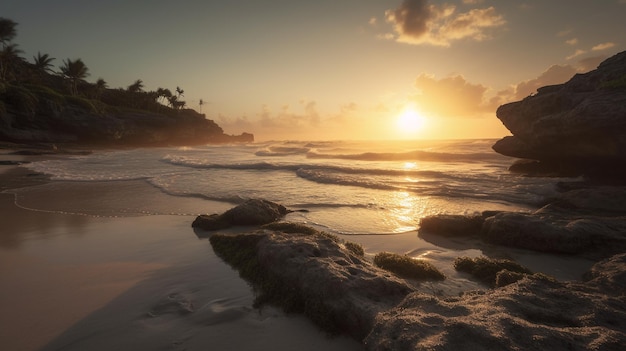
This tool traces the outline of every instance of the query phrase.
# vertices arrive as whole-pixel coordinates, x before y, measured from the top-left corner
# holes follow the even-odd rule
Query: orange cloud
[[[573,58],[577,57],[586,53],[588,52],[586,50],[578,49],[574,52],[574,53],[566,57],[567,60],[571,60]]]
[[[615,46],[615,43],[609,42],[605,42],[607,43],[602,43],[595,46],[590,50],[594,51],[599,51],[611,48]]]
[[[573,65],[553,65],[539,75],[538,77],[521,82],[504,91],[499,93],[499,104],[522,99],[536,92],[540,87],[564,83],[573,77],[576,73],[584,73],[594,69],[603,61],[608,57],[605,56],[595,56],[582,59]]]
[[[488,112],[493,108],[487,103],[485,103],[485,94],[488,88],[480,84],[473,84],[467,81],[460,75],[447,77],[442,79],[437,79],[430,75],[422,74],[416,79],[415,86],[419,91],[413,98],[416,103],[424,114],[434,117],[479,117],[486,112]]]
[[[490,38],[489,29],[502,26],[506,23],[503,17],[497,13],[494,7],[479,9],[473,9],[467,12],[457,13],[456,6],[444,4],[439,6],[429,4],[429,0],[404,0],[398,9],[385,11],[386,21],[392,24],[395,32],[392,38],[399,42],[414,44],[428,44],[440,46],[450,46],[453,40],[470,39],[478,41]]]

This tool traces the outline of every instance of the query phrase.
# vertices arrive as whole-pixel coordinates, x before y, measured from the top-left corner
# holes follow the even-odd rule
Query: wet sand
[[[191,215],[149,215],[141,213],[141,202],[165,201],[162,208],[169,206],[184,212],[195,205],[173,203],[170,197],[142,182],[125,182],[61,184],[47,183],[45,177],[33,175],[23,167],[1,166],[0,179],[4,192],[0,193],[0,287],[0,338],[4,350],[153,350],[157,349],[190,350],[220,349],[227,350],[277,349],[330,350],[358,350],[362,347],[354,341],[343,337],[330,338],[301,316],[287,316],[268,307],[261,311],[252,309],[253,292],[237,273],[215,256],[208,240],[197,239],[190,224],[195,217]],[[77,202],[89,214],[90,200],[93,208],[104,204],[111,216],[72,214],[62,208],[76,208]],[[225,204],[211,210],[204,200],[202,211],[221,211],[229,206]],[[118,212],[109,198],[118,200]],[[23,187],[18,190],[6,190],[15,187]]]
[[[42,175],[34,175],[22,167],[0,166],[0,222],[2,226],[0,244],[0,332],[3,348],[9,350],[202,350],[209,349],[232,350],[270,349],[281,350],[359,350],[363,347],[355,341],[342,337],[330,338],[301,316],[288,316],[272,308],[252,309],[253,292],[237,273],[216,257],[208,241],[197,239],[190,225],[196,213],[220,212],[231,206],[197,199],[171,197],[141,181],[105,182],[48,182]],[[419,239],[415,232],[393,235],[352,236],[346,239],[362,244],[369,256],[381,251],[399,252],[430,260],[450,278],[443,282],[424,285],[424,292],[454,295],[462,291],[483,287],[453,269],[452,261],[457,256],[488,254],[512,257],[532,269],[554,275],[561,279],[575,279],[593,263],[565,257],[532,254],[521,250],[504,251],[465,240]]]

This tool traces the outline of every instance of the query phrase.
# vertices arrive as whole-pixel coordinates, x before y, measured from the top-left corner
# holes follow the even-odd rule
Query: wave
[[[327,172],[357,175],[382,176],[410,176],[422,178],[453,179],[459,179],[454,173],[431,170],[409,169],[362,168],[343,166],[306,164],[300,163],[279,163],[263,162],[241,163],[207,163],[203,160],[199,160],[178,156],[166,156],[162,161],[173,165],[204,169],[248,170],[254,170],[265,171],[269,170],[299,172]]]
[[[271,157],[286,156],[290,156],[294,155],[305,154],[310,151],[310,147],[300,147],[278,146],[271,146],[256,152],[255,153],[256,156],[267,156]]]
[[[351,154],[338,154],[322,153],[314,151],[307,152],[306,157],[312,159],[334,159],[349,160],[372,161],[421,161],[444,162],[474,162],[492,160],[496,154],[492,153],[450,153],[415,150],[406,152],[370,152]]]

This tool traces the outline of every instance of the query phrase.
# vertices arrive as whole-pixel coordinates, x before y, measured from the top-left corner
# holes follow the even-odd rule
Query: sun
[[[398,116],[396,120],[396,126],[399,132],[406,134],[410,134],[415,133],[423,129],[426,122],[426,118],[418,112],[414,106],[407,106]]]

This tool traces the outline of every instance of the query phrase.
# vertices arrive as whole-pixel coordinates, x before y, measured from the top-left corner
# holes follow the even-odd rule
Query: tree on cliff
[[[0,42],[2,46],[0,53],[0,80],[4,81],[9,71],[9,67],[11,63],[18,55],[17,55],[20,51],[16,49],[18,47],[14,44],[9,44],[16,35],[16,29],[17,23],[9,19],[4,18],[0,16]]]
[[[4,81],[9,80],[12,72],[12,67],[18,63],[23,60],[19,55],[22,51],[17,48],[17,44],[10,44],[4,45],[0,53],[0,80]]]
[[[128,86],[127,91],[131,93],[137,93],[142,91],[144,86],[143,83],[144,82],[140,79],[137,79],[134,83]]]
[[[17,23],[9,19],[4,18],[0,17],[0,42],[3,46],[3,49],[16,35],[16,29]]]
[[[52,61],[56,59],[48,56],[50,55],[46,54],[42,54],[38,51],[37,56],[33,56],[34,64],[36,69],[41,72],[43,73],[52,71],[51,66],[52,68]]]
[[[78,95],[78,82],[89,76],[88,69],[81,59],[77,59],[73,61],[68,58],[60,68],[62,75],[70,81],[71,85],[71,91],[72,95]]]
[[[98,78],[98,79],[95,84],[95,98],[100,101],[100,97],[104,91],[108,86],[106,81],[102,78]]]

